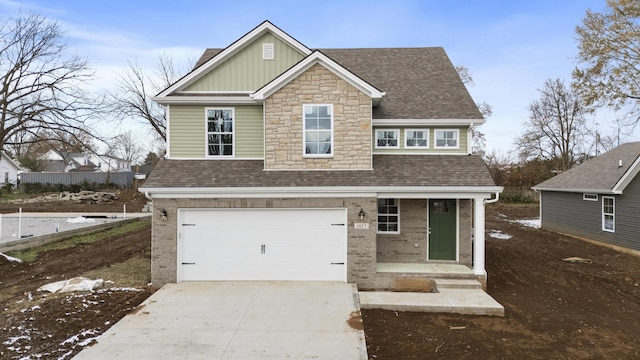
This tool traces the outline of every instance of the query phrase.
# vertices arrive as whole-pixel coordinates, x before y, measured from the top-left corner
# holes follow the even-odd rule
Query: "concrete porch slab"
[[[466,283],[457,284],[455,280],[448,280],[438,286],[438,292],[434,293],[399,292],[359,291],[360,305],[361,309],[380,309],[398,311],[433,312],[438,313],[451,313],[471,315],[504,316],[504,307],[494,299],[479,286],[472,284],[467,280],[458,280]]]

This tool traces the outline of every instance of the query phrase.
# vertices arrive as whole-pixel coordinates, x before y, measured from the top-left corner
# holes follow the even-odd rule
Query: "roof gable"
[[[542,191],[591,192],[605,194],[621,194],[629,183],[633,180],[640,170],[640,142],[634,142],[621,145],[603,154],[537,185],[532,189]]]
[[[379,90],[367,82],[351,72],[319,51],[316,50],[297,64],[254,93],[252,97],[256,100],[263,100],[306,71],[316,64],[319,64],[367,95],[372,98],[375,104],[381,100],[385,93]]]
[[[284,42],[303,55],[307,55],[312,52],[305,46],[268,21],[265,21],[226,48],[196,68],[172,85],[158,94],[157,97],[163,97],[182,90],[186,88],[197,81],[224,62],[233,57],[262,36],[269,33]]]

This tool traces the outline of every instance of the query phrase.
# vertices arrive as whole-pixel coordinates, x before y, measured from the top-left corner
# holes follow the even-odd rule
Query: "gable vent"
[[[274,43],[263,43],[263,60],[273,60],[274,58]]]

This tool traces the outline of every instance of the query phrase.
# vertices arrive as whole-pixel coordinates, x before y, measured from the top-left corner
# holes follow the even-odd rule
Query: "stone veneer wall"
[[[361,208],[368,214],[376,214],[377,203],[375,198],[347,198],[341,199],[319,198],[309,198],[307,199],[154,199],[154,207],[152,241],[151,265],[152,285],[156,287],[169,283],[177,281],[177,249],[178,209],[201,208],[346,208],[348,213],[347,258],[347,282],[354,283],[363,288],[376,288],[376,217],[368,215],[364,222],[369,222],[369,229],[354,229],[353,222],[361,222],[358,218],[358,214]],[[159,209],[165,209],[167,213],[167,221],[161,221],[159,214]]]
[[[265,168],[282,170],[301,169],[372,169],[371,149],[372,133],[371,127],[372,103],[369,97],[321,65],[316,64],[266,99],[264,103],[265,115]],[[303,104],[333,104],[333,124],[334,139],[333,158],[303,158],[303,131],[302,108]]]

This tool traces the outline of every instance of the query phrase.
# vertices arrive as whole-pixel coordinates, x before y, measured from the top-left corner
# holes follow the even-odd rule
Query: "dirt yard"
[[[640,356],[640,258],[515,223],[509,220],[537,217],[537,207],[493,205],[487,212],[487,270],[489,274],[488,292],[505,307],[505,318],[367,310],[363,314],[369,357],[375,359],[632,359]],[[45,252],[29,264],[9,262],[0,256],[0,306],[3,310],[0,319],[0,359],[69,359],[127,313],[131,311],[155,290],[147,287],[150,250],[150,228],[146,227],[126,235],[112,237],[89,245],[79,245],[71,249]],[[72,294],[41,294],[34,290],[41,285],[79,275],[94,278],[98,275],[113,280],[98,291]],[[130,276],[119,276],[128,271],[143,273],[142,279],[132,282]],[[561,261],[568,257],[581,257],[592,262],[572,263]],[[490,233],[500,237],[511,235],[510,239],[489,238]]]
[[[23,212],[110,212],[119,213],[123,211],[123,205],[126,205],[126,212],[140,212],[142,208],[148,201],[143,194],[135,190],[123,190],[121,191],[115,191],[119,199],[110,201],[105,203],[93,204],[80,203],[75,201],[55,201],[32,203],[12,203],[0,198],[0,213],[16,213],[21,207]]]
[[[498,239],[487,236],[487,250],[488,293],[505,306],[505,318],[370,310],[363,310],[366,339],[370,359],[423,359],[428,358],[453,359],[640,359],[640,258],[542,230],[523,226],[509,220],[538,217],[538,207],[494,205],[487,210],[487,234],[493,232],[495,236],[511,235],[511,239]],[[593,262],[572,263],[561,261],[569,257],[579,257]]]

